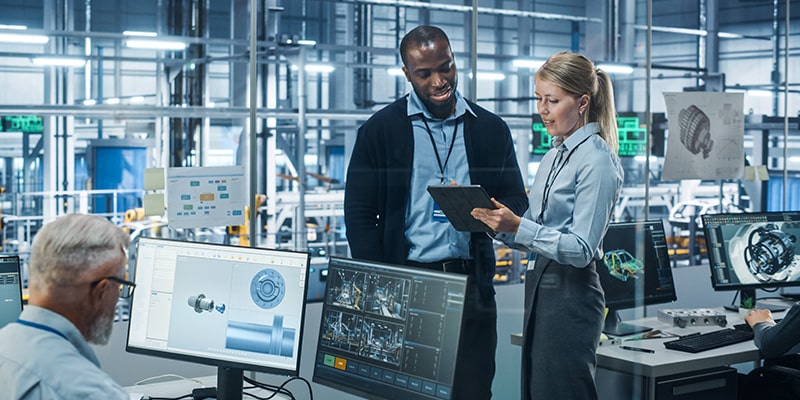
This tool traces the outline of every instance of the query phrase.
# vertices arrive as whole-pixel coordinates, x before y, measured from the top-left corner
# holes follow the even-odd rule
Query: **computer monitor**
[[[800,247],[797,242],[800,237],[800,210],[780,212],[736,213],[724,214],[706,214],[701,216],[707,246],[712,286],[716,290],[740,290],[740,304],[751,309],[755,304],[755,289],[775,288],[793,286],[800,286]]]
[[[622,157],[629,157],[642,156],[646,153],[647,127],[646,114],[635,112],[619,112],[616,118],[619,138],[619,145],[618,154]],[[532,133],[531,154],[545,154],[551,147],[552,138],[547,132],[540,115],[533,114],[531,127]],[[664,113],[652,113],[651,144],[651,155],[664,157],[666,117]]]
[[[467,282],[467,276],[408,267],[330,257],[327,284],[323,305],[313,381],[363,397],[399,400],[446,400],[451,399]]]
[[[16,321],[23,308],[21,273],[20,261],[18,256],[0,256],[0,328],[9,323]]]
[[[617,337],[650,330],[651,328],[621,322],[618,311],[622,309],[650,305],[668,303],[676,300],[676,295],[663,223],[659,220],[611,223],[603,240],[604,257],[603,262],[598,264],[598,272],[605,295],[606,306],[609,311],[605,321],[603,332]]]
[[[218,399],[242,398],[242,373],[247,370],[294,376],[299,375],[299,369],[309,262],[309,253],[141,237],[138,241],[135,262],[136,289],[132,301],[126,350],[130,352],[218,366]]]

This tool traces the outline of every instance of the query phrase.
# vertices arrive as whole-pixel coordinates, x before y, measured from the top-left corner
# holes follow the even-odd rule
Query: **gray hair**
[[[30,264],[30,286],[43,290],[61,285],[75,283],[85,274],[93,271],[112,260],[121,258],[130,241],[129,235],[106,219],[95,215],[79,214],[68,214],[48,223],[35,235],[31,249]]]

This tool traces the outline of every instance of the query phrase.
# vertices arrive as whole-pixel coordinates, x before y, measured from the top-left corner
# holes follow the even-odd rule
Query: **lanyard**
[[[461,117],[456,119],[452,137],[450,145],[445,159],[444,164],[442,164],[438,149],[435,142],[432,132],[427,122],[427,120],[423,114],[422,119],[425,126],[427,132],[431,141],[437,161],[441,174],[441,183],[444,184],[449,182],[445,182],[445,170],[449,161],[449,159],[453,149],[458,127]]]
[[[589,135],[580,142],[572,149],[567,154],[566,158],[558,165],[558,169],[555,168],[557,163],[561,160],[563,153],[560,149],[556,158],[555,159],[547,178],[545,185],[542,201],[540,212],[538,218],[540,225],[543,221],[544,212],[547,206],[551,189],[561,171],[566,165],[571,156],[577,148],[589,139],[592,135]],[[554,170],[556,174],[553,174]]]
[[[20,324],[52,333],[57,335],[63,338],[68,341],[70,341],[65,335],[53,328],[45,325],[25,320],[19,319],[16,322]]]

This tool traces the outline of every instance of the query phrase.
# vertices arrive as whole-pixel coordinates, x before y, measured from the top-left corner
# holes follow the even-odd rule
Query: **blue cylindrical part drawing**
[[[228,323],[226,335],[226,348],[245,351],[263,353],[288,357],[293,356],[293,348],[295,336],[295,329],[283,327],[283,316],[277,315],[274,319],[272,326],[244,322],[230,321]]]

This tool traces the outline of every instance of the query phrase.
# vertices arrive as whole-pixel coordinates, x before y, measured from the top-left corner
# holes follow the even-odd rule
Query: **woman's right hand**
[[[505,232],[516,233],[521,222],[521,218],[518,216],[506,206],[492,198],[491,199],[497,209],[479,208],[475,208],[471,211],[471,215],[485,224],[496,233]]]

